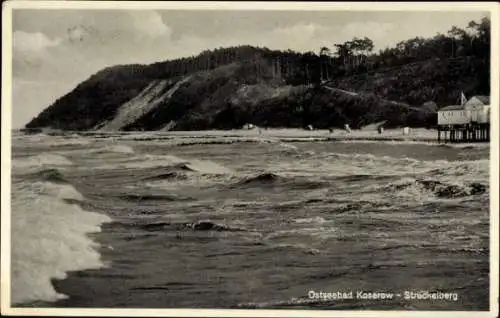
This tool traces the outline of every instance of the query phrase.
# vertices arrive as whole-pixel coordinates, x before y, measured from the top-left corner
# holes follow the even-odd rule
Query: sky
[[[477,11],[394,11],[390,12],[376,11],[270,11],[164,10],[140,11],[136,10],[44,9],[13,9],[13,29],[12,39],[13,51],[12,70],[13,74],[12,111],[13,115],[12,128],[20,128],[57,99],[69,92],[79,84],[104,67],[120,64],[138,63],[143,64],[194,55],[208,49],[246,44],[267,47],[271,49],[290,49],[303,52],[310,51],[319,52],[320,47],[325,46],[333,49],[333,43],[342,43],[356,36],[361,37],[367,36],[374,41],[376,50],[392,46],[399,42],[416,36],[429,37],[446,32],[454,25],[465,28],[470,20],[479,20],[489,13]]]

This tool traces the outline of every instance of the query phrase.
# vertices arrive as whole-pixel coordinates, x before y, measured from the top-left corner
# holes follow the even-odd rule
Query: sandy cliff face
[[[170,80],[157,80],[153,81],[142,91],[136,96],[129,101],[120,106],[117,111],[116,115],[112,120],[103,123],[99,125],[98,130],[105,131],[116,131],[121,130],[137,121],[145,115],[152,111],[162,103],[168,103],[169,100],[182,84],[188,81],[191,77],[187,76],[181,80],[174,82]]]

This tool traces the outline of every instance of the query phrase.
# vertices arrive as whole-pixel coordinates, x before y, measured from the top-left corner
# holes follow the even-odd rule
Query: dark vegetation
[[[304,127],[310,124],[317,128],[340,127],[347,123],[355,128],[385,119],[388,126],[408,126],[427,127],[435,125],[437,108],[456,103],[462,90],[467,96],[490,94],[490,21],[486,18],[478,22],[471,21],[465,30],[454,27],[446,34],[439,34],[430,39],[416,38],[398,43],[395,47],[373,52],[373,42],[367,38],[355,38],[351,41],[320,48],[319,53],[309,52],[279,51],[249,46],[222,48],[203,52],[196,56],[145,65],[121,65],[104,69],[80,84],[71,92],[57,100],[28,124],[27,128],[48,127],[67,130],[89,130],[114,117],[118,108],[137,95],[155,79],[169,79],[172,84],[188,76],[192,76],[177,89],[171,97],[124,129],[129,130],[155,130],[175,121],[174,129],[186,130],[239,128],[246,123],[270,127]],[[287,94],[272,94],[280,88],[286,89]],[[249,97],[240,92],[249,87]]]

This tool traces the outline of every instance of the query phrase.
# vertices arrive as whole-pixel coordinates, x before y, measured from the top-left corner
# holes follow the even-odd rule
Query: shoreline
[[[403,134],[403,129],[389,129],[380,134],[376,131],[372,130],[353,130],[349,133],[342,129],[338,129],[331,132],[325,129],[319,130],[306,130],[295,128],[277,128],[263,129],[256,128],[247,130],[242,129],[226,130],[171,131],[43,131],[36,133],[31,133],[32,135],[44,134],[55,136],[68,136],[75,135],[84,137],[99,136],[153,136],[171,138],[249,138],[250,140],[270,138],[288,142],[299,142],[314,141],[325,142],[329,141],[334,142],[359,141],[372,142],[417,142],[430,143],[438,145],[489,145],[490,141],[462,142],[438,142],[437,133],[437,129],[414,128],[410,130],[409,134]],[[23,134],[30,135],[30,133]]]

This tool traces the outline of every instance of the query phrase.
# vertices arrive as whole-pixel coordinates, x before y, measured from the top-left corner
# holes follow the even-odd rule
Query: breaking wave
[[[110,221],[108,217],[96,213],[84,211],[76,204],[67,204],[67,199],[80,201],[84,199],[82,195],[70,185],[55,184],[50,182],[36,182],[13,184],[11,229],[12,233],[12,304],[19,305],[35,301],[54,301],[67,297],[56,292],[50,279],[64,279],[67,272],[86,269],[97,268],[104,266],[96,249],[98,246],[86,236],[88,233],[99,232],[101,223]]]
[[[68,183],[68,182],[61,171],[55,168],[50,168],[48,169],[44,169],[33,173],[26,176],[32,178],[36,180],[41,180],[50,182],[55,183]]]
[[[186,180],[189,178],[187,174],[186,173],[182,171],[183,169],[181,168],[181,171],[175,171],[174,169],[164,172],[160,173],[150,176],[144,178],[143,180],[146,181],[151,181],[172,180]]]
[[[188,161],[190,162],[185,163],[188,168],[194,171],[202,173],[213,174],[231,174],[233,171],[230,169],[216,163],[212,161],[204,160],[199,160],[195,159],[193,160]]]
[[[232,170],[209,160],[187,159],[183,159],[175,156],[167,155],[146,155],[132,158],[132,160],[127,162],[121,163],[111,166],[106,165],[100,167],[116,169],[117,167],[128,168],[155,168],[162,167],[168,169],[180,170],[208,174],[232,174]]]
[[[184,223],[183,226],[187,228],[191,229],[195,231],[245,231],[245,229],[233,227],[228,226],[223,224],[219,224],[211,221],[197,221],[199,222],[189,223]]]
[[[274,173],[266,172],[268,173],[264,173],[254,176],[253,176],[241,181],[240,184],[256,184],[271,183],[279,181],[283,181],[286,179]]]
[[[420,193],[423,194],[428,193],[438,198],[455,198],[485,194],[488,190],[488,186],[479,182],[467,183],[458,183],[454,184],[436,180],[424,180],[408,178],[390,184],[384,189],[393,192],[398,192],[399,194],[412,196],[416,193]]]

